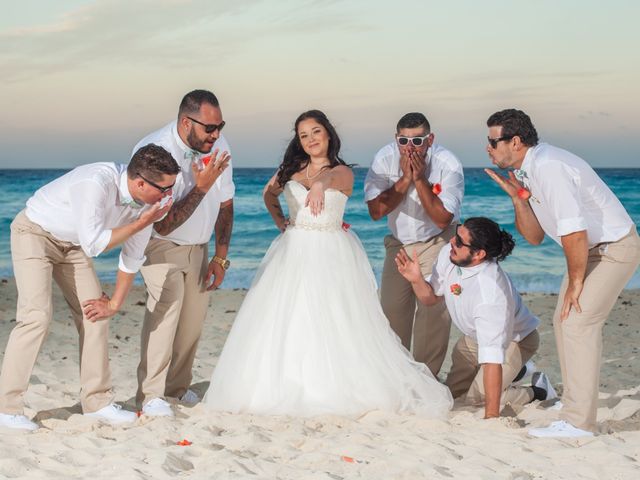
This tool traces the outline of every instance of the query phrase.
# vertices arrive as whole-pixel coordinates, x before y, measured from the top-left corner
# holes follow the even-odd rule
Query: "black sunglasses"
[[[225,121],[222,121],[219,125],[213,124],[206,124],[199,121],[191,117],[187,116],[188,119],[204,127],[205,132],[209,134],[215,132],[216,130],[220,131],[224,128],[225,124]]]
[[[472,250],[476,249],[473,245],[465,243],[462,239],[458,233],[458,228],[460,227],[460,223],[456,226],[456,230],[454,239],[457,248],[462,248],[463,246],[468,248]]]
[[[150,185],[154,187],[160,191],[163,194],[170,190],[174,187],[175,183],[165,187],[163,187],[157,184],[150,180],[149,180],[139,173],[137,173],[137,176],[141,178]]]
[[[496,149],[499,142],[511,140],[515,135],[510,135],[512,136],[502,136],[497,138],[493,138],[487,137],[487,140],[492,149]]]

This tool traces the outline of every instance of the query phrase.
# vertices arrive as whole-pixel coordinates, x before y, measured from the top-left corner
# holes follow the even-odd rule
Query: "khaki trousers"
[[[206,244],[181,246],[169,241],[152,238],[145,252],[147,259],[141,270],[147,289],[148,297],[141,339],[141,359],[138,368],[138,390],[136,398],[139,405],[143,405],[154,398],[171,397],[181,398],[191,384],[193,364],[208,306],[208,294],[205,283],[208,264],[208,249]]]
[[[426,364],[435,377],[438,374],[446,356],[449,339],[451,320],[444,301],[434,306],[428,307],[417,300],[410,283],[398,272],[395,257],[403,246],[410,257],[416,249],[423,275],[429,275],[440,251],[455,234],[455,225],[450,225],[440,234],[426,241],[405,245],[389,234],[384,240],[386,252],[381,281],[381,304],[393,330],[400,338],[405,348],[410,349],[413,332],[413,355],[416,360]]]
[[[455,399],[465,394],[464,402],[470,405],[484,405],[485,396],[483,367],[478,363],[478,345],[474,340],[465,335],[460,338],[454,348],[452,355],[452,368],[445,382]],[[534,397],[532,388],[526,387],[511,387],[510,385],[523,366],[537,351],[539,344],[539,333],[535,330],[519,342],[511,342],[506,349],[504,362],[502,366],[502,385],[503,391],[501,399],[501,404],[523,405],[532,401]]]
[[[80,247],[57,239],[27,218],[23,210],[16,217],[11,225],[11,246],[13,266],[18,294],[16,324],[9,337],[0,374],[0,412],[8,414],[23,414],[24,397],[37,356],[47,334],[52,317],[52,278],[59,285],[70,308],[79,335],[81,396],[81,404],[84,413],[94,412],[110,404],[113,399],[108,354],[109,320],[103,320],[92,323],[83,318],[81,302],[101,297],[102,289],[94,270],[92,260],[86,256]]]
[[[562,409],[559,416],[578,428],[593,431],[596,426],[596,419],[602,349],[602,328],[620,293],[634,273],[640,261],[640,240],[634,225],[628,235],[616,242],[596,246],[589,250],[586,274],[583,289],[579,298],[582,314],[572,309],[566,321],[559,320],[569,278],[565,275],[561,288],[553,320],[563,384]]]

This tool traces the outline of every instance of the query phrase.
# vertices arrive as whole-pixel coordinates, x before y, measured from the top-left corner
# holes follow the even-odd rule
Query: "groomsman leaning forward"
[[[456,344],[452,354],[452,366],[446,382],[454,398],[459,399],[465,404],[485,407],[485,419],[499,416],[501,404],[523,405],[532,401],[555,398],[555,392],[544,373],[534,372],[531,386],[513,386],[512,384],[527,362],[535,353],[539,347],[538,320],[525,306],[520,295],[498,263],[510,254],[515,245],[511,235],[487,217],[468,218],[457,230],[450,243],[441,250],[431,274],[424,278],[418,267],[416,254],[411,259],[403,249],[395,259],[399,272],[410,282],[419,300],[426,304],[445,303],[454,323],[463,334]]]
[[[166,397],[176,398],[189,405],[200,401],[196,393],[190,389],[193,363],[209,304],[209,292],[220,285],[230,264],[227,256],[233,221],[233,197],[236,189],[233,182],[229,146],[221,132],[225,124],[218,100],[213,93],[205,90],[195,90],[184,95],[179,107],[177,119],[142,139],[137,145],[151,143],[164,147],[174,156],[181,167],[173,192],[175,203],[165,218],[156,224],[146,252],[147,260],[141,269],[148,295],[141,339],[141,356],[137,371],[138,379],[137,402],[146,416],[174,416]],[[209,261],[208,243],[215,231],[215,253]]]
[[[581,158],[565,150],[538,141],[538,134],[528,115],[520,110],[509,109],[492,114],[488,120],[488,153],[496,167],[513,169],[506,178],[487,168],[486,173],[509,195],[513,203],[517,229],[530,244],[539,245],[546,234],[562,247],[568,268],[561,286],[553,321],[563,384],[561,419],[546,427],[529,430],[530,435],[540,437],[567,437],[590,436],[595,430],[602,348],[602,332],[603,326],[619,294],[634,273],[640,261],[640,240],[634,223],[619,200],[589,165]]]
[[[376,155],[365,179],[365,198],[371,218],[376,221],[386,216],[390,232],[384,239],[386,254],[383,268],[380,291],[382,307],[391,327],[400,338],[406,349],[411,350],[416,360],[425,364],[436,377],[446,356],[449,339],[451,320],[444,305],[427,306],[418,302],[410,284],[399,274],[395,264],[395,257],[402,248],[417,252],[423,274],[430,272],[439,252],[452,236],[459,217],[464,191],[464,179],[462,165],[453,153],[434,142],[435,136],[426,117],[421,113],[414,112],[403,115],[397,123],[394,141],[381,148]]]
[[[161,207],[161,200],[170,194],[180,167],[167,151],[153,144],[137,150],[128,166],[114,163],[94,163],[78,167],[37,190],[11,224],[11,248],[14,274],[18,292],[16,324],[10,335],[5,352],[0,375],[0,426],[33,431],[39,427],[23,414],[24,397],[38,353],[45,338],[52,318],[52,279],[59,285],[69,306],[80,337],[80,399],[84,415],[113,423],[133,422],[137,416],[132,412],[126,412],[114,403],[108,355],[108,318],[114,315],[124,302],[136,273],[145,260],[144,252],[151,234],[152,224],[164,216],[171,207],[171,200]],[[102,292],[91,258],[111,249],[122,244],[115,287],[111,298]]]

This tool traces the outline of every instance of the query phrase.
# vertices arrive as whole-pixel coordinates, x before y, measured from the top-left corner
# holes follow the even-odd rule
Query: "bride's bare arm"
[[[311,186],[306,201],[305,206],[309,206],[313,215],[319,215],[324,208],[324,192],[329,188],[341,191],[346,195],[350,196],[353,190],[354,176],[351,168],[343,165],[339,165],[321,175]]]
[[[263,190],[263,199],[266,207],[273,219],[278,229],[283,233],[287,225],[287,220],[285,217],[278,197],[282,192],[283,190],[278,183],[276,173],[265,186]]]

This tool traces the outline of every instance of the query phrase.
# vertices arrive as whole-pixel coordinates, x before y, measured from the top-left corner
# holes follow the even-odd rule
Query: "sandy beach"
[[[268,479],[374,479],[461,478],[484,479],[640,479],[640,291],[623,291],[604,329],[604,353],[600,389],[599,436],[585,439],[534,439],[527,436],[527,427],[543,425],[556,418],[557,412],[536,401],[520,411],[506,410],[500,419],[482,420],[483,412],[457,407],[444,422],[373,411],[358,418],[323,416],[309,419],[211,413],[199,404],[193,407],[176,404],[176,419],[140,417],[135,424],[119,428],[92,422],[80,415],[77,346],[77,333],[58,288],[54,292],[55,318],[36,365],[26,397],[26,413],[43,427],[33,433],[0,430],[0,478],[87,478],[156,479],[180,477],[227,479],[245,478]],[[121,313],[111,320],[111,362],[116,401],[133,411],[141,324],[144,311],[144,289],[135,287]],[[209,313],[196,360],[192,389],[203,395],[225,339],[245,293],[241,290],[223,290],[212,293]],[[562,388],[551,324],[556,295],[525,294],[526,305],[541,318],[541,348],[533,361],[549,375],[559,392]],[[3,350],[15,321],[16,290],[12,279],[0,281],[0,346]],[[186,447],[177,444],[183,438],[192,443]],[[441,375],[449,370],[448,360]]]

